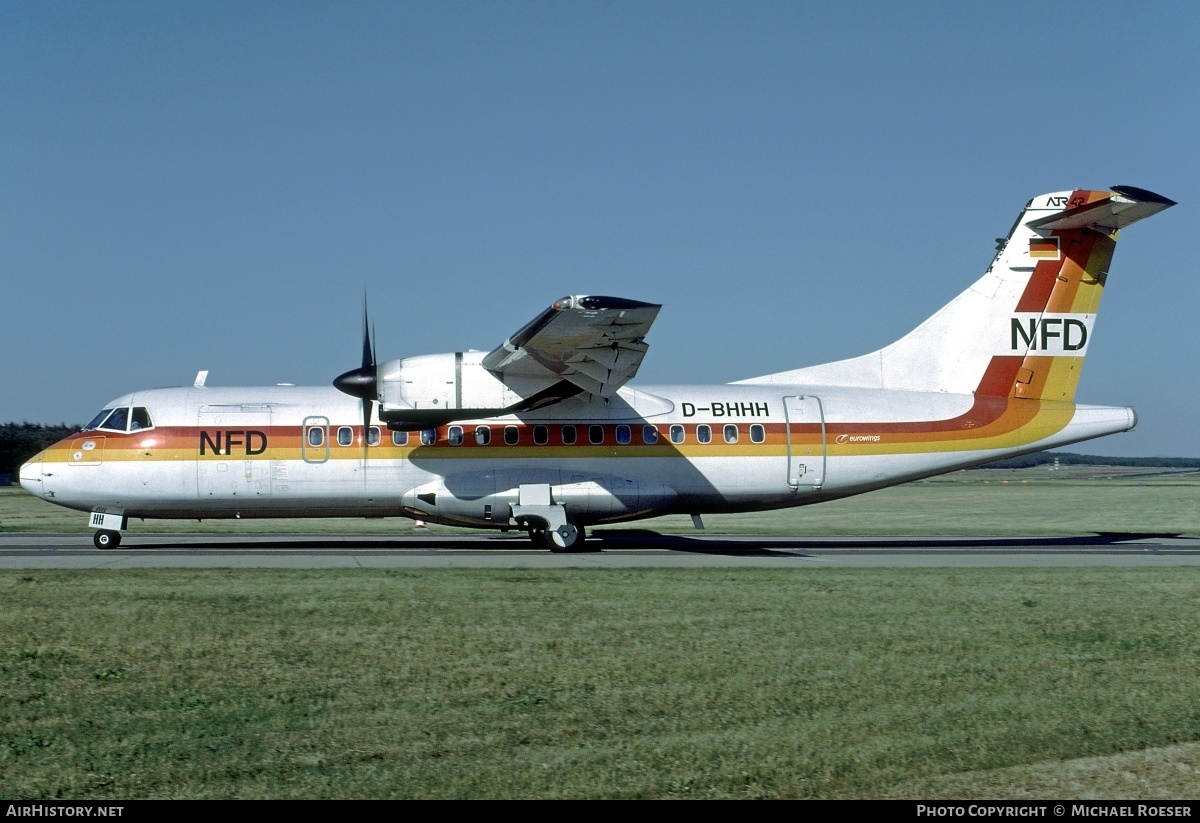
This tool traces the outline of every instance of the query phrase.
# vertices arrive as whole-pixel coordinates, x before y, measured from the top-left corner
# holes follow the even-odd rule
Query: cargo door
[[[272,472],[268,449],[272,414],[270,406],[203,406],[198,413],[197,494],[202,499],[240,500],[267,497],[272,493]]]
[[[815,396],[788,396],[783,398],[787,425],[788,468],[787,481],[789,488],[799,493],[818,490],[824,484],[826,464],[825,424],[821,400]]]

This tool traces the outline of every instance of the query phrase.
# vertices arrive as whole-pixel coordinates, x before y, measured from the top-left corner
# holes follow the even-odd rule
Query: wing
[[[586,392],[608,398],[635,375],[648,348],[644,338],[662,305],[604,296],[569,296],[558,300],[526,326],[484,357],[482,366],[507,383],[510,378],[557,377],[568,381]]]

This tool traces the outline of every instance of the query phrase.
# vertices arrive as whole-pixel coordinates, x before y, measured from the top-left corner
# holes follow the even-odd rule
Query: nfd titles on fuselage
[[[202,430],[199,434],[199,455],[206,455],[210,449],[213,455],[231,456],[235,447],[242,449],[247,457],[264,453],[268,445],[268,439],[266,433],[256,430],[218,430],[212,433]]]

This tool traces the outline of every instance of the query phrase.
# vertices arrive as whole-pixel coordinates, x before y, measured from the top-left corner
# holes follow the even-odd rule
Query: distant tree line
[[[1054,465],[1056,458],[1060,465],[1087,465],[1176,468],[1200,468],[1200,458],[1140,457],[1136,458],[1099,456],[1058,452],[1040,452],[1026,455],[994,461],[978,468],[1003,468],[1018,469]]]
[[[0,425],[0,474],[11,474],[15,480],[21,465],[42,450],[80,430],[82,425],[71,426],[64,423],[57,425],[49,425],[9,422]]]

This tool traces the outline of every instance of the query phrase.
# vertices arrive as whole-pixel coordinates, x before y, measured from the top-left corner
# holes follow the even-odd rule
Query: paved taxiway
[[[89,534],[0,534],[0,569],[251,568],[508,568],[765,567],[788,568],[849,567],[949,567],[1200,566],[1200,536],[1120,534],[1055,537],[924,537],[902,536],[838,537],[695,535],[663,535],[625,531],[587,540],[587,551],[557,554],[534,548],[524,536],[436,535],[232,535],[127,533],[121,548],[105,551],[94,549]]]

